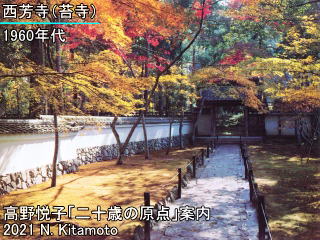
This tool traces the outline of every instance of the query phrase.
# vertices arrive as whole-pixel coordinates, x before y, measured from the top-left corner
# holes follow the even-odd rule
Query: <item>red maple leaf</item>
[[[152,45],[153,47],[157,47],[160,43],[158,39],[156,38],[149,39],[151,38],[147,39],[148,43]]]
[[[201,18],[203,17],[204,18],[211,13],[211,9],[210,11],[212,1],[210,0],[208,0],[206,1],[204,6],[197,0],[193,3],[193,10],[195,10],[195,13],[196,17]]]
[[[235,53],[230,55],[226,57],[218,63],[220,63],[222,65],[235,65],[245,60],[246,58],[244,52],[241,50],[237,50]]]

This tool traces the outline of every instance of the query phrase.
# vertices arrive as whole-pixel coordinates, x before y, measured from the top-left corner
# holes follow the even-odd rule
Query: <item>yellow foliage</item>
[[[210,88],[214,92],[216,96],[222,98],[229,97],[239,99],[241,99],[246,106],[256,109],[260,111],[263,111],[262,103],[260,101],[257,97],[257,87],[254,82],[249,79],[250,76],[246,74],[246,72],[242,71],[242,68],[235,66],[228,67],[210,67],[201,69],[191,76],[192,81],[197,84],[199,88]],[[222,86],[223,88],[219,87]]]
[[[296,111],[305,112],[311,112],[315,109],[320,108],[320,88],[318,87],[310,86],[312,87],[308,87],[301,89],[298,90],[294,89],[285,89],[281,95],[282,96],[282,100],[286,105],[287,108],[292,111],[292,110]]]
[[[179,74],[171,74],[169,75],[165,75],[161,77],[161,84],[164,89],[166,95],[170,102],[170,111],[177,113],[187,110],[190,105],[194,103],[198,97],[196,93],[196,87],[195,83],[191,81],[191,79],[187,76]],[[176,68],[175,67],[174,72],[181,72],[181,71]]]
[[[292,26],[288,31],[284,39],[285,44],[279,44],[279,47],[282,47],[285,51],[284,56],[297,55],[301,55],[301,56],[309,59],[309,61],[311,60],[309,55],[315,52],[317,53],[320,49],[319,43],[320,35],[320,25],[314,21],[314,16],[304,16],[300,19],[302,24]]]

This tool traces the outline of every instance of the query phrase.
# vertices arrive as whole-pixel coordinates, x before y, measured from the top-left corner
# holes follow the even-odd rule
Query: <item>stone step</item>
[[[263,137],[259,136],[249,137],[231,136],[219,136],[217,137],[196,137],[196,142],[199,143],[208,143],[212,141],[219,144],[232,144],[249,143],[259,143],[263,141]]]

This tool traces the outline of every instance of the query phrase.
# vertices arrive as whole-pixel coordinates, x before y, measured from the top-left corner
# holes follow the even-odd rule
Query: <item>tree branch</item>
[[[151,91],[148,99],[146,103],[147,108],[149,108],[150,103],[153,96],[158,86],[160,79],[161,76],[165,73],[179,60],[180,60],[183,55],[192,45],[200,34],[201,33],[204,21],[204,9],[206,1],[207,0],[203,0],[202,5],[202,10],[201,19],[199,24],[199,28],[198,30],[191,41],[189,43],[171,63],[162,71],[157,74],[156,80],[154,85]],[[148,109],[145,110],[148,111]]]
[[[35,73],[19,74],[8,74],[0,75],[0,78],[5,78],[9,77],[16,78],[28,77],[39,76],[50,76],[61,75],[66,76],[64,75],[73,76],[71,75],[82,73],[80,72],[63,73],[55,72],[47,72],[45,73]]]
[[[307,4],[320,3],[320,0],[312,0],[314,1],[310,1],[296,5],[292,5],[291,7],[299,7],[307,5]]]

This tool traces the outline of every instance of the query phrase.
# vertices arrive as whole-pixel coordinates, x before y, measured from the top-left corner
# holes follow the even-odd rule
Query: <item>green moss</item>
[[[269,221],[274,239],[281,239],[299,240],[304,239],[311,240],[320,239],[320,183],[320,175],[319,158],[311,158],[308,163],[302,162],[299,156],[299,150],[296,145],[283,142],[279,143],[269,143],[261,145],[250,146],[250,153],[253,164],[255,177],[260,191],[266,196],[266,206],[269,217]]]

